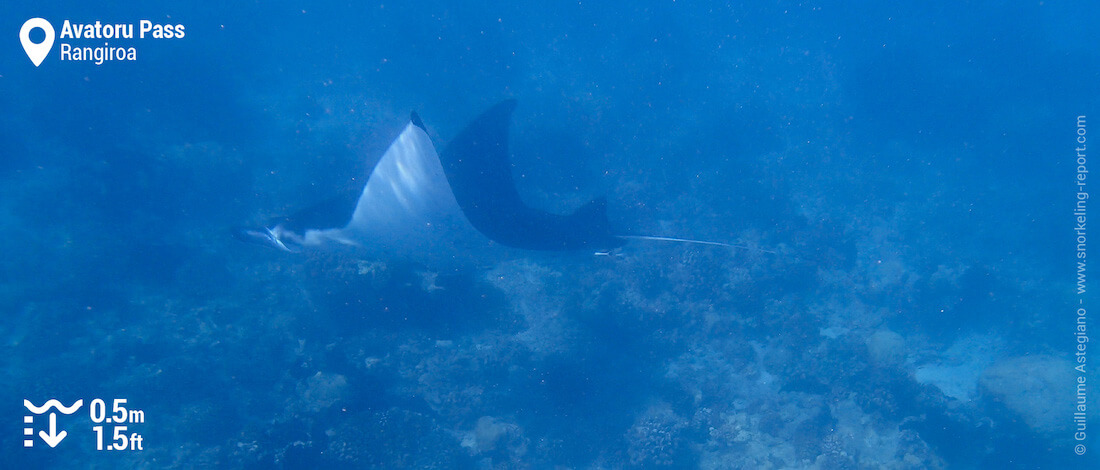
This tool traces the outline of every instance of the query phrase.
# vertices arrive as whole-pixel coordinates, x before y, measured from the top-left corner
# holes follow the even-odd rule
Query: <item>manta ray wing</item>
[[[626,242],[612,233],[605,209],[606,204],[604,198],[597,198],[568,215],[553,214],[530,207],[524,203],[515,187],[508,147],[508,132],[511,116],[516,104],[515,100],[505,100],[482,113],[448,144],[441,156],[443,167],[456,199],[467,218],[479,231],[495,241],[511,247],[530,250],[559,250],[608,249],[620,246]]]
[[[494,244],[469,223],[455,199],[431,140],[415,116],[393,142],[372,171],[347,225],[339,229],[309,230],[305,232],[306,245],[315,239],[319,242],[330,240],[358,247],[367,252],[390,258],[399,258],[431,265],[462,263],[493,248]]]

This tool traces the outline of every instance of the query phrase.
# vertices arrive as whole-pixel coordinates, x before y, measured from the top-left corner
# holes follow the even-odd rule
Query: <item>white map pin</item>
[[[23,47],[28,56],[37,68],[46,57],[52,48],[55,38],[55,31],[50,23],[46,20],[42,18],[33,18],[26,21],[21,27],[19,36]],[[30,38],[30,32],[35,28],[41,28],[45,33],[45,39],[40,43],[33,43]]]

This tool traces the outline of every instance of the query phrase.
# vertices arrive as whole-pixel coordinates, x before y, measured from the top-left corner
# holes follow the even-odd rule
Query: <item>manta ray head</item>
[[[295,237],[287,237],[288,234],[281,225],[277,225],[271,228],[263,227],[259,228],[249,227],[238,227],[233,230],[233,236],[238,240],[281,250],[287,252],[297,252],[301,250],[298,244],[293,241]]]

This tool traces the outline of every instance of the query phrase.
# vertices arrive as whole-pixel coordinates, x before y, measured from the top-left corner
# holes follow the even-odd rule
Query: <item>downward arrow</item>
[[[44,431],[40,431],[39,434],[42,440],[52,448],[58,444],[67,436],[67,432],[63,430],[58,433],[56,431],[56,413],[50,413],[50,418],[49,435]]]

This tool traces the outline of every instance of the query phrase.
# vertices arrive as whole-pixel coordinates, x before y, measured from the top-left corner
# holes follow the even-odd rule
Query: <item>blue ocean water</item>
[[[202,7],[163,1],[113,7],[74,2],[0,7],[0,227],[4,228],[0,275],[0,403],[5,467],[29,468],[1097,468],[1100,447],[1093,335],[1087,236],[1079,194],[1087,191],[1091,116],[1100,110],[1100,63],[1093,28],[1100,18],[1096,6],[1070,2],[916,5],[644,1],[630,4],[493,2],[364,4],[267,2]],[[610,258],[583,253],[534,253],[452,277],[343,252],[284,254],[237,242],[230,228],[291,213],[359,183],[415,109],[438,144],[447,142],[481,111],[508,97],[518,100],[511,141],[518,190],[530,205],[562,213],[606,195],[612,222],[624,232],[734,242],[747,250],[633,241]],[[33,65],[18,38],[25,20],[47,19],[60,35],[63,22],[185,25],[183,38],[58,38],[41,66]],[[78,47],[134,47],[135,60],[86,61],[60,55],[62,42]],[[51,399],[83,405],[72,415],[53,413],[66,437],[54,448],[45,443],[49,413],[28,410]],[[122,424],[104,421],[117,404],[131,410]]]

